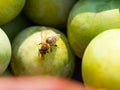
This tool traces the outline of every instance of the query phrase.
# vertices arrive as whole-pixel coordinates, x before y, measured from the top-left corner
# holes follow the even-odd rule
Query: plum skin
[[[1,29],[0,30],[0,74],[2,74],[7,68],[10,62],[12,50],[11,49],[11,44],[8,37],[7,36],[5,32]]]

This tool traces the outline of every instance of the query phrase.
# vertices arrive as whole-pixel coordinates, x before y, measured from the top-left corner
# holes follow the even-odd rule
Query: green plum
[[[120,90],[120,53],[120,29],[111,29],[106,31],[105,31],[97,35],[88,45],[83,56],[82,65],[82,75],[84,84],[91,87],[102,88],[106,88],[106,90]]]
[[[49,26],[53,27],[60,28],[60,29],[66,27],[66,24],[69,13],[74,4],[75,4],[76,0],[27,0],[26,3],[25,7],[24,9],[25,13],[29,19],[35,23],[40,25]]]
[[[120,28],[120,14],[119,10],[120,6],[120,1],[116,0],[81,0],[77,2],[70,13],[68,20],[67,31],[68,39],[76,55],[80,58],[82,58],[84,53],[85,48],[86,48],[89,43],[95,36],[104,31],[110,29],[116,28]]]
[[[32,26],[25,29],[19,34],[18,35],[13,42],[12,47],[13,53],[11,63],[10,65],[12,70],[14,74],[19,76],[20,75],[51,75],[67,77],[71,77],[73,73],[74,69],[74,53],[73,53],[68,41],[64,34],[62,33],[58,30],[53,28],[41,26]],[[51,37],[52,39],[49,38]]]

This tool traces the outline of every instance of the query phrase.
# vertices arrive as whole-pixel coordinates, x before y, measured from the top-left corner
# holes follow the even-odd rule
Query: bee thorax
[[[56,38],[54,37],[49,37],[46,39],[46,43],[50,44],[52,46],[53,44],[54,46],[56,42]]]

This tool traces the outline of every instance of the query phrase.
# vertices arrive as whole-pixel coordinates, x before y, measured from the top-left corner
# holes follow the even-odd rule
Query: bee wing
[[[55,37],[57,41],[60,37],[60,34],[59,34],[48,32],[41,31],[41,38],[42,42],[46,42],[46,39],[50,37]]]
[[[41,31],[41,43],[45,43],[46,41],[47,35],[48,34],[44,33],[44,31]]]
[[[60,34],[53,33],[51,34],[46,35],[49,37],[49,36],[56,37],[56,38],[60,37]]]

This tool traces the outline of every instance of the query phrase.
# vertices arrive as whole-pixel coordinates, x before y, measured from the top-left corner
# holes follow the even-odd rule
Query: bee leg
[[[49,51],[46,52],[49,53]]]
[[[58,45],[56,44],[53,46],[58,47]]]
[[[52,52],[52,48],[50,48],[50,52]]]
[[[41,54],[41,57],[45,56],[43,55],[45,54]]]
[[[40,56],[40,53],[38,53],[38,56]]]
[[[44,58],[44,54],[42,54],[38,53],[38,55],[41,59],[42,61]]]
[[[58,47],[57,44],[55,44],[52,46]]]
[[[39,43],[39,45],[41,44],[43,43]]]
[[[44,54],[41,54],[41,60],[44,60]]]

